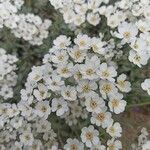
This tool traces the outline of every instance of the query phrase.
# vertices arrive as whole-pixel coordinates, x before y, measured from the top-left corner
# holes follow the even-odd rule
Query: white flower
[[[33,149],[37,150],[41,150],[40,149],[42,146],[42,142],[39,140],[34,140],[34,141],[31,146],[27,146],[27,149],[35,150]]]
[[[61,64],[59,64],[57,69],[57,73],[62,77],[67,78],[71,76],[72,76],[72,74],[73,64],[71,63],[66,64],[65,62],[65,64],[63,63]]]
[[[55,50],[51,55],[50,58],[51,56],[51,61],[54,63],[58,64],[67,62],[68,58],[68,55],[66,51],[62,50],[57,50],[59,51]],[[51,54],[51,51],[50,52]]]
[[[36,124],[37,132],[39,133],[43,133],[47,132],[51,130],[51,123],[49,121],[42,119],[41,119],[37,121]]]
[[[86,97],[85,104],[87,111],[92,112],[98,113],[102,111],[101,110],[105,105],[105,103],[103,99],[99,97],[99,95],[95,93],[92,94]]]
[[[80,26],[81,24],[85,22],[85,15],[76,14],[74,17],[73,22],[76,26]],[[82,43],[81,45],[83,46]]]
[[[68,10],[63,13],[63,18],[64,20],[67,24],[70,23],[74,22],[75,16],[75,15],[74,11],[70,10]]]
[[[148,141],[142,146],[142,150],[150,150],[150,141]]]
[[[145,9],[144,7],[144,12],[143,12],[146,19],[150,20],[150,6],[148,5]]]
[[[122,94],[118,93],[115,94],[110,96],[109,99],[110,99],[108,103],[108,105],[110,109],[110,111],[115,112],[113,113],[118,114],[124,111],[125,109],[125,107],[127,103],[125,100],[122,100],[123,96]]]
[[[70,86],[66,86],[68,87],[63,87],[61,91],[61,95],[62,95],[64,99],[71,101],[73,101],[77,99],[77,93],[76,88],[72,86],[73,87]]]
[[[100,20],[101,20],[98,13],[94,14],[95,13],[88,13],[87,16],[87,21],[91,24],[95,26],[98,24],[99,24]]]
[[[101,79],[106,79],[112,82],[116,81],[115,80],[114,77],[118,76],[117,75],[116,69],[112,66],[108,66],[106,63],[102,63],[97,71],[96,70],[97,76],[98,74]]]
[[[107,150],[118,150],[122,149],[122,145],[120,141],[119,140],[115,140],[114,138],[112,139],[107,141],[107,147],[108,145]]]
[[[137,29],[136,25],[135,25],[131,23],[124,22],[122,23],[118,26],[118,32],[120,33],[116,33],[116,36],[121,39],[123,39],[123,42],[128,42],[129,43],[133,41],[138,33],[138,29]]]
[[[100,90],[100,94],[101,93],[103,98],[106,99],[107,95],[109,96],[110,95],[117,93],[118,90],[112,82],[104,81],[105,80],[100,80],[99,84],[100,88],[99,86]]]
[[[89,95],[93,93],[94,91],[95,90],[96,90],[98,86],[97,86],[96,82],[87,80],[81,80],[83,81],[79,81],[77,88],[77,90],[80,94],[81,97],[84,97]]]
[[[102,42],[100,38],[93,37],[91,40],[92,40],[91,43],[92,50],[96,53],[104,55],[105,53],[105,48],[103,47],[107,44],[104,42]]]
[[[10,121],[10,126],[11,124],[13,128],[14,127],[16,129],[17,129],[22,126],[23,120],[23,118],[21,117],[14,117],[16,118],[12,118]]]
[[[150,23],[146,20],[138,20],[136,23],[136,24],[138,28],[141,32],[148,32],[150,29],[149,30],[149,25]]]
[[[99,133],[96,129],[95,131],[94,127],[91,125],[88,127],[87,127],[82,128],[81,132],[82,130],[81,136],[82,142],[85,143],[86,146],[88,147],[92,147],[93,145],[97,145],[99,142],[99,137],[98,139]]]
[[[73,6],[76,8],[74,8],[77,14],[83,14],[83,16],[86,12],[88,8],[87,9],[87,5],[88,4],[84,3],[80,5],[76,4]]]
[[[106,132],[109,133],[110,136],[114,138],[119,137],[121,137],[122,129],[119,123],[117,122],[115,122],[115,123],[111,125],[107,128]]]
[[[40,117],[46,119],[47,119],[50,113],[51,113],[51,109],[49,105],[49,101],[40,101],[42,102],[38,102],[35,107],[35,114],[36,114]]]
[[[118,76],[117,79],[117,84],[116,84],[120,91],[128,93],[130,90],[131,92],[131,83],[128,81],[126,81],[127,76],[124,74],[122,74]]]
[[[46,83],[48,89],[52,90],[53,91],[60,91],[62,86],[64,85],[64,81],[62,81],[61,77],[56,74],[52,74],[52,76],[53,77],[44,79]]]
[[[96,73],[97,67],[96,69],[95,65],[90,63],[91,64],[84,64],[80,65],[80,68],[79,69],[82,75],[83,79],[88,79],[91,80],[99,78],[98,77]]]
[[[78,45],[79,47],[79,49],[84,50],[86,50],[90,48],[90,39],[87,35],[83,34],[79,34],[78,33],[77,38],[74,39],[74,43]]]
[[[67,140],[67,144],[64,145],[64,150],[80,150],[84,149],[84,147],[83,143],[79,142],[77,139],[73,139],[69,138]]]
[[[32,71],[33,72],[30,72],[28,76],[29,78],[29,80],[37,82],[37,81],[41,80],[43,75],[42,70],[38,67],[34,67]]]
[[[107,17],[107,25],[111,27],[112,28],[113,28],[117,27],[120,22],[119,23],[119,19],[117,15],[109,15],[111,16]]]
[[[45,99],[46,97],[47,99],[48,91],[47,87],[43,84],[38,84],[38,89],[35,89],[33,92],[34,95],[38,101],[41,101]]]
[[[52,112],[56,112],[57,117],[58,116],[62,116],[63,114],[69,110],[67,102],[62,98],[56,99],[58,98],[54,98],[52,101],[51,108],[52,106]]]
[[[79,62],[79,63],[83,62],[83,61],[85,58],[86,54],[86,50],[81,50],[76,44],[74,47],[69,49],[69,55],[73,58],[74,62]]]
[[[145,79],[143,83],[141,83],[141,86],[143,90],[147,91],[148,95],[150,95],[150,79],[148,78],[149,79]]]
[[[146,65],[148,61],[149,57],[149,55],[148,55],[144,52],[139,53],[135,52],[137,51],[131,50],[129,54],[129,61],[132,62],[137,65],[137,66],[142,67],[142,65]]]
[[[92,124],[96,124],[98,126],[102,126],[102,128],[106,128],[112,124],[113,120],[111,117],[112,116],[111,113],[106,111],[108,109],[105,107],[100,111],[102,112],[96,113],[92,113],[91,122]]]
[[[99,143],[97,145],[93,145],[90,149],[91,150],[106,150],[106,147],[104,145],[103,146],[99,140]]]
[[[29,132],[25,132],[21,134],[19,138],[20,138],[21,143],[23,143],[25,145],[32,145],[32,144],[34,140],[33,134]]]
[[[60,35],[60,36],[56,38],[53,42],[56,48],[61,49],[66,49],[71,43],[70,38],[68,38],[64,35]]]

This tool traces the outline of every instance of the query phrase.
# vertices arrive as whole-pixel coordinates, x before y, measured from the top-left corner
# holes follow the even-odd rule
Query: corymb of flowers
[[[53,46],[44,57],[42,66],[33,67],[31,72],[29,73],[27,81],[25,85],[27,87],[21,90],[21,101],[17,104],[12,104],[4,103],[0,105],[1,109],[0,116],[1,114],[1,125],[3,130],[1,130],[1,139],[3,146],[7,147],[10,146],[13,150],[17,147],[23,147],[25,150],[35,146],[42,147],[42,149],[50,149],[54,148],[58,149],[59,145],[57,141],[60,135],[56,135],[52,128],[56,128],[58,124],[53,124],[50,118],[58,119],[58,122],[63,121],[63,126],[69,127],[79,126],[79,135],[77,134],[73,137],[68,137],[65,145],[60,146],[68,150],[98,149],[105,150],[107,146],[107,150],[121,149],[122,145],[118,138],[121,137],[122,131],[121,124],[113,119],[113,115],[122,113],[125,109],[127,103],[124,99],[123,93],[128,93],[131,89],[131,85],[125,74],[117,74],[117,65],[110,59],[105,59],[105,52],[109,51],[111,46],[108,41],[108,44],[99,37],[90,37],[85,34],[78,34],[75,39],[61,35],[53,41]],[[108,141],[103,144],[101,140],[101,134],[106,132],[108,136]]]
[[[4,100],[4,101],[9,98],[12,98],[13,96],[13,87],[16,85],[17,81],[17,73],[16,75],[15,70],[17,70],[16,62],[18,61],[17,57],[14,55],[6,54],[6,51],[4,49],[0,48],[0,99],[5,99]],[[0,100],[0,102],[4,102],[1,100]]]
[[[24,0],[0,0],[0,29],[3,29],[1,28],[6,27],[11,30],[12,33],[18,38],[22,38],[30,43],[30,44],[35,45],[39,45],[43,44],[43,39],[46,39],[48,36],[48,29],[51,25],[51,20],[45,19],[43,22],[42,19],[37,15],[35,15],[31,13],[25,14],[19,13],[19,11],[24,3]]]
[[[73,24],[73,25],[78,27],[80,26],[87,21],[90,24],[95,26],[101,23],[101,18],[104,17],[107,19],[107,26],[110,27],[110,31],[113,37],[120,39],[121,39],[120,43],[120,47],[123,47],[125,44],[129,46],[131,50],[130,49],[129,56],[129,61],[134,63],[135,64],[140,67],[147,64],[150,57],[150,27],[149,29],[150,21],[150,1],[148,0],[122,0],[118,1],[111,5],[108,0],[87,0],[89,1],[83,0],[62,0],[58,1],[54,0],[50,0],[51,4],[63,14],[64,21],[68,24]]]
[[[43,0],[44,11],[41,6],[40,0],[0,0],[0,31],[4,31],[4,38],[0,36],[0,43],[4,43],[5,49],[0,48],[0,150],[117,150],[124,149],[120,139],[123,131],[122,126],[122,122],[118,115],[124,112],[127,104],[126,100],[134,94],[132,98],[142,98],[142,96],[138,97],[138,87],[142,88],[144,93],[150,95],[150,79],[144,65],[148,64],[150,56],[150,0],[120,0],[116,1],[106,0],[47,0]],[[141,134],[135,144],[130,145],[132,150],[149,150],[150,142],[146,128],[141,129]],[[5,33],[5,28],[7,35],[13,32],[14,37],[24,39],[22,40],[17,40],[10,47],[10,42]],[[45,54],[46,49],[50,46],[43,40],[47,38],[51,42],[49,52]],[[58,12],[54,12],[54,8],[57,9],[63,16],[65,23],[62,23]],[[133,81],[133,87],[137,88],[130,94],[126,94],[131,91],[131,84],[129,80]],[[143,67],[143,71],[140,75],[136,75],[137,69]],[[45,12],[49,6],[49,2],[55,7]],[[140,103],[136,104],[137,107],[145,105],[144,100]],[[50,19],[42,18],[45,16],[51,17],[54,22],[53,25]],[[54,30],[49,33],[49,28],[52,24]],[[20,91],[20,99],[17,94],[18,88]],[[12,51],[9,55],[7,52],[7,48]],[[41,59],[43,63],[39,66]],[[33,9],[34,14],[29,8]],[[39,44],[43,46],[38,48]],[[38,5],[34,5],[35,1]],[[138,113],[138,109],[134,110]],[[124,124],[131,125],[125,122]],[[22,13],[28,11],[27,13]]]

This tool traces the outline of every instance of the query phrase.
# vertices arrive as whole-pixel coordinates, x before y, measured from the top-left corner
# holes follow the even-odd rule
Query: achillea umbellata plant
[[[1,34],[0,49],[0,143],[0,149],[5,150],[81,150],[113,150],[128,149],[126,145],[122,145],[121,138],[122,134],[125,130],[119,117],[125,110],[128,107],[150,104],[148,95],[150,94],[149,73],[148,63],[150,55],[150,31],[149,27],[150,23],[150,4],[149,0],[121,0],[117,1],[101,0],[49,0],[42,1],[38,0],[0,0],[0,30]],[[133,150],[137,149],[147,150],[149,147],[148,133],[144,127],[139,137],[137,145],[130,142],[129,148]]]

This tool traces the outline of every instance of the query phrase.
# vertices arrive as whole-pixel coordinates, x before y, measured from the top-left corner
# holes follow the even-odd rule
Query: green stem
[[[130,108],[138,106],[138,107],[148,105],[150,105],[150,100],[149,102],[145,102],[136,104],[127,105],[127,108]]]

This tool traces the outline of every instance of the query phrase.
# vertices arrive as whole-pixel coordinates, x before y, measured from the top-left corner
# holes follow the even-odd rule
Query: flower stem
[[[136,104],[127,105],[127,108],[138,107],[136,106],[141,107],[139,106],[143,107],[142,106],[150,105],[150,101],[147,101],[149,102],[145,102]]]

